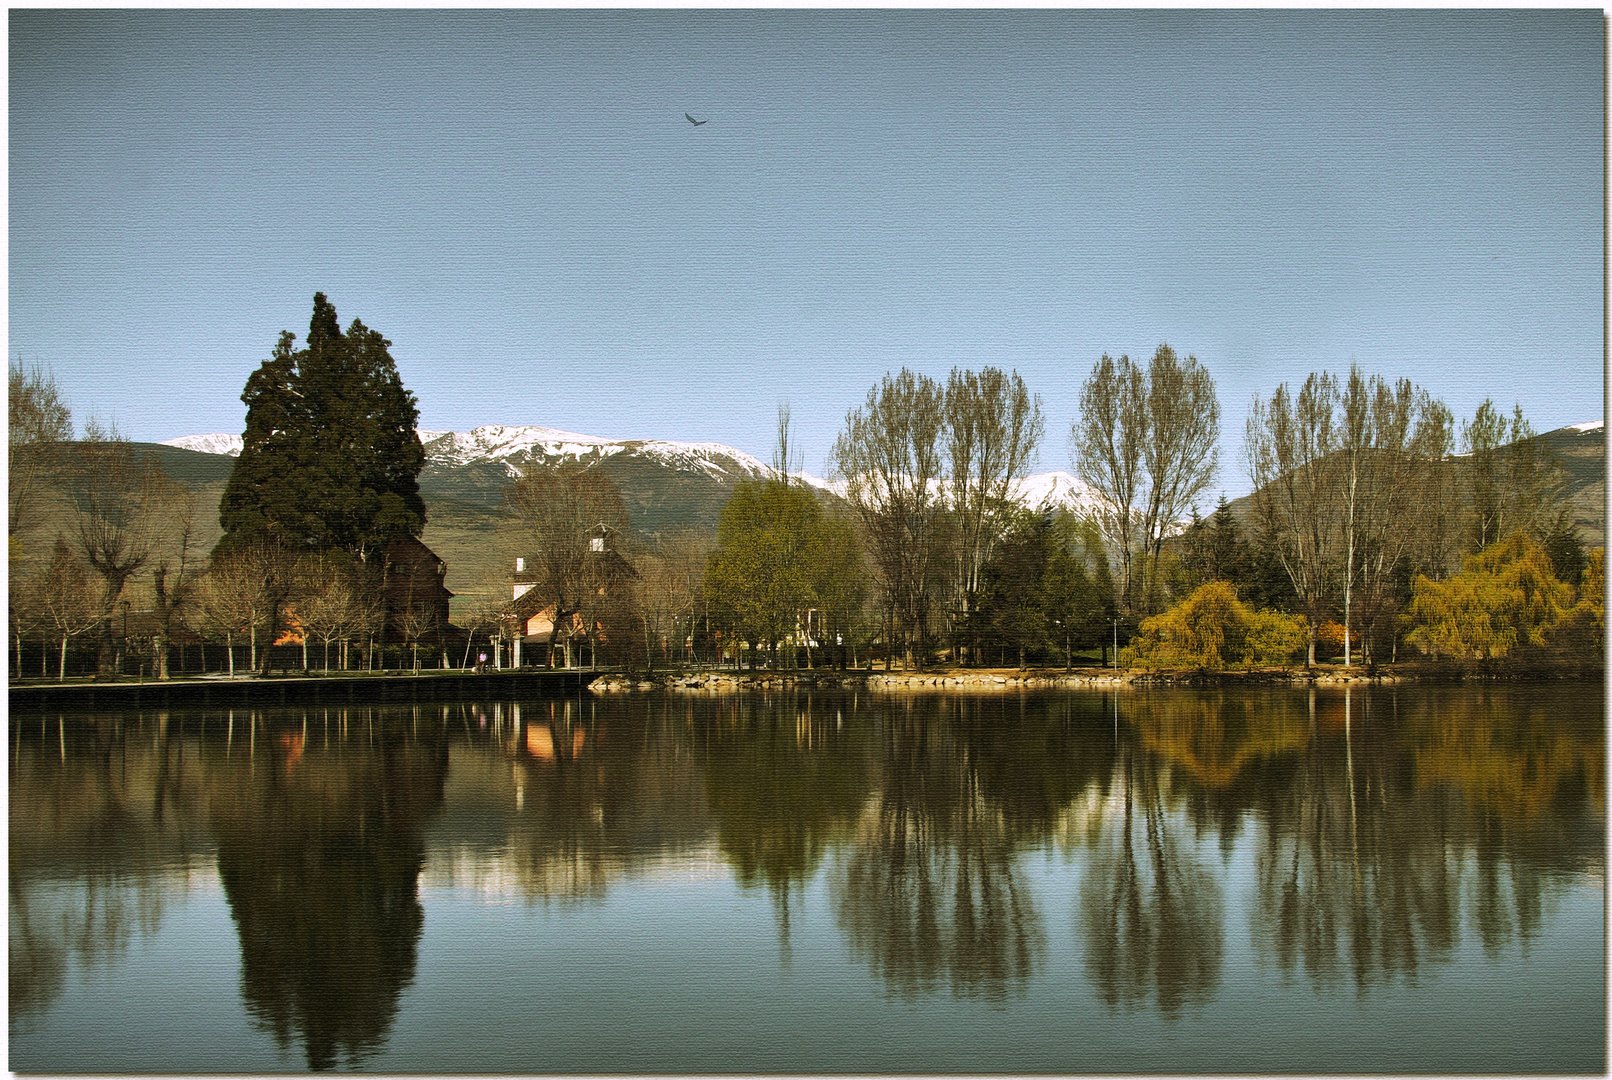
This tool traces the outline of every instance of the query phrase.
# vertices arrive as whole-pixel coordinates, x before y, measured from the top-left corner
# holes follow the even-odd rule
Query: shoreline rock
[[[1384,684],[1405,681],[1404,675],[1389,671],[1280,669],[1241,671],[1169,670],[1086,668],[1069,672],[1041,670],[1014,671],[941,669],[927,672],[835,671],[752,672],[704,671],[608,676],[594,681],[589,688],[599,694],[653,691],[716,693],[804,689],[863,689],[875,692],[987,692],[1104,687],[1210,687],[1223,686]]]

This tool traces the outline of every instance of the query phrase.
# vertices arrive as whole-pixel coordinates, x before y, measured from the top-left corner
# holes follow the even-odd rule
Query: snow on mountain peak
[[[241,436],[223,433],[196,435],[167,440],[160,444],[203,453],[219,454],[235,457],[241,453],[243,441]]]
[[[651,459],[677,470],[702,472],[714,479],[760,478],[772,475],[771,468],[753,455],[721,443],[631,439],[608,439],[539,425],[483,425],[466,432],[418,430],[429,463],[454,468],[480,462],[501,463],[511,475],[518,475],[521,465],[532,459],[552,462],[564,458],[595,459],[622,454]],[[1067,472],[1049,472],[1026,477],[1015,483],[1015,497],[1023,504],[1038,511],[1065,508],[1089,512],[1096,497],[1081,480]],[[219,433],[175,438],[162,444],[201,452],[238,456],[242,447],[242,436]],[[844,485],[803,472],[792,475],[812,487],[844,494]]]

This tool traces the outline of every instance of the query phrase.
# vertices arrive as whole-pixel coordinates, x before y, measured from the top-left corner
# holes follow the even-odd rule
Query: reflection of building
[[[524,651],[535,648],[563,650],[565,666],[571,666],[575,646],[588,640],[607,641],[601,616],[606,605],[620,596],[621,586],[638,575],[616,549],[619,532],[602,522],[591,529],[576,582],[569,583],[578,609],[557,614],[558,606],[547,591],[536,588],[545,579],[539,571],[527,568],[526,558],[517,558],[512,583],[512,600],[503,610],[504,617],[513,627],[514,646],[513,665],[521,666]]]

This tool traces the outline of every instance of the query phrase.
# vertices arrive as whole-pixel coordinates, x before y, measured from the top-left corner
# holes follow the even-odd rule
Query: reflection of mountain
[[[386,734],[371,743],[341,742],[333,753],[305,743],[303,733],[289,729],[270,742],[269,762],[236,772],[232,784],[213,784],[210,808],[219,843],[219,873],[240,937],[243,964],[242,995],[250,1014],[284,1046],[300,1036],[310,1069],[353,1066],[385,1044],[402,989],[412,981],[423,913],[416,891],[424,853],[422,826],[440,807],[447,762],[446,742],[417,742]]]
[[[83,1023],[76,973],[98,963],[92,982],[134,978],[123,958],[174,904],[230,905],[221,947],[242,957],[242,998],[253,1019],[312,1067],[360,1065],[389,1038],[425,923],[420,882],[510,900],[560,901],[542,920],[589,922],[594,912],[565,909],[690,879],[755,888],[740,899],[780,904],[778,918],[833,933],[886,993],[913,1000],[947,994],[992,1002],[1038,993],[1037,973],[1071,960],[1112,1010],[1171,1020],[1231,991],[1222,957],[1252,945],[1252,960],[1308,989],[1349,996],[1448,977],[1449,960],[1485,949],[1506,957],[1552,926],[1552,905],[1604,877],[1603,694],[1597,685],[1193,693],[941,695],[643,695],[385,710],[210,718],[205,738],[147,714],[66,723],[12,720],[10,894],[12,1027],[18,1038]],[[207,890],[215,837],[223,899]],[[492,932],[464,948],[500,950],[508,943]]]

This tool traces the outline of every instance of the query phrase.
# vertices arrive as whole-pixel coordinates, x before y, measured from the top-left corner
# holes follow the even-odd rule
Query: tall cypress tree
[[[221,501],[220,520],[225,532],[219,550],[265,540],[297,550],[346,549],[362,560],[394,539],[421,534],[426,515],[417,480],[425,455],[415,430],[418,414],[415,398],[403,386],[385,338],[356,319],[343,335],[334,307],[317,292],[305,348],[295,351],[295,336],[284,331],[271,357],[249,378],[241,398],[248,408],[243,447]]]

